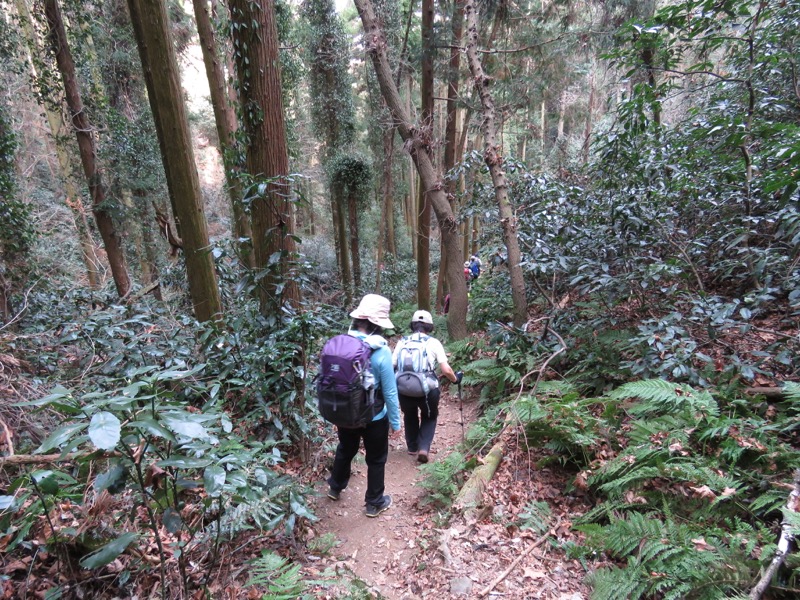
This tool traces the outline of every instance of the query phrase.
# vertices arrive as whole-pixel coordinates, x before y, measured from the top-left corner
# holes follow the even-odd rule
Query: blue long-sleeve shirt
[[[390,426],[393,431],[400,431],[401,425],[399,402],[392,360],[392,355],[387,342],[381,335],[367,335],[361,331],[350,330],[348,333],[365,341],[373,350],[371,357],[371,369],[375,378],[376,390],[381,390],[384,401],[384,407],[372,420],[377,420],[381,419],[388,414]]]

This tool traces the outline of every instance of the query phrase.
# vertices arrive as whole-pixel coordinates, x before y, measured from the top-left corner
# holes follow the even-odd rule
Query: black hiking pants
[[[388,416],[381,419],[372,421],[364,428],[345,428],[337,427],[339,442],[336,451],[331,474],[327,481],[332,490],[339,492],[345,489],[348,485],[351,474],[351,463],[358,451],[362,438],[364,444],[367,469],[367,488],[365,494],[365,504],[377,505],[381,503],[384,493],[384,485],[385,465],[388,458],[389,442],[388,444],[389,428]]]
[[[430,390],[426,397],[411,397],[400,394],[399,399],[400,408],[403,414],[405,435],[408,451],[413,452],[422,451],[429,452],[435,432],[439,410],[440,388]]]

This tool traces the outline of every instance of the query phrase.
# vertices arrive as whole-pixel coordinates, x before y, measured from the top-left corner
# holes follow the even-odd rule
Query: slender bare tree
[[[226,76],[221,59],[221,52],[211,19],[211,5],[208,0],[193,0],[194,13],[207,77],[209,82],[210,97],[219,139],[219,148],[225,168],[226,178],[233,219],[233,235],[238,241],[253,237],[249,220],[242,203],[242,187],[237,172],[238,166],[232,157],[234,152],[235,138],[238,125],[234,108],[229,102],[230,93]],[[242,264],[251,268],[255,265],[249,243],[237,243]]]
[[[50,46],[55,56],[57,65],[62,78],[66,99],[79,148],[82,166],[92,200],[92,209],[106,252],[107,257],[118,294],[122,297],[129,295],[131,284],[121,239],[107,205],[106,191],[97,160],[97,150],[91,124],[85,111],[78,84],[74,62],[71,54],[59,5],[57,0],[45,0],[45,13],[47,21]]]
[[[494,102],[490,90],[491,80],[485,75],[478,53],[478,29],[475,0],[466,0],[464,7],[467,30],[466,54],[472,78],[481,101],[483,116],[481,127],[484,139],[484,161],[489,169],[493,184],[500,217],[504,240],[508,255],[508,265],[511,283],[513,307],[513,324],[520,328],[527,320],[527,303],[523,275],[520,263],[521,255],[517,233],[517,220],[508,196],[508,185],[503,168],[502,150],[497,139]]]
[[[459,242],[458,225],[446,195],[441,175],[435,168],[428,151],[426,142],[420,135],[419,127],[413,122],[405,109],[396,84],[392,77],[386,40],[370,0],[354,0],[365,31],[365,40],[367,51],[371,58],[383,96],[391,112],[396,126],[414,163],[438,221],[447,258],[446,263],[447,282],[451,293],[450,310],[448,314],[448,333],[452,339],[463,339],[467,334],[466,322],[467,292],[462,269],[463,256]]]

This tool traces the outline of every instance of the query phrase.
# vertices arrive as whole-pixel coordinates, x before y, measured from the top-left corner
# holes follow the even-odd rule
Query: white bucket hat
[[[367,294],[361,299],[360,303],[356,309],[350,313],[350,317],[356,319],[365,319],[374,324],[384,329],[394,329],[394,325],[389,318],[390,307],[391,305],[389,300],[377,294]]]
[[[432,315],[427,311],[423,310],[419,310],[414,313],[412,318],[412,322],[420,322],[432,325],[433,324]]]

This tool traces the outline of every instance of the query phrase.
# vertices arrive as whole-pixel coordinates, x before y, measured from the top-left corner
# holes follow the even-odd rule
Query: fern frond
[[[785,395],[786,399],[794,403],[796,402],[800,402],[800,383],[794,382],[786,382],[783,387],[784,397]]]
[[[262,596],[262,600],[292,600],[299,597],[305,589],[305,584],[300,573],[301,564],[292,564],[286,559],[272,552],[264,551],[262,556],[250,562],[251,570],[247,586],[258,586],[267,588],[267,593]]]
[[[560,380],[541,381],[536,390],[536,394],[540,396],[555,397],[563,397],[577,393],[577,387],[571,382]]]
[[[675,384],[659,378],[628,383],[618,388],[608,395],[613,399],[622,399],[634,397],[644,402],[633,406],[628,410],[632,414],[642,416],[661,413],[673,413],[677,411],[684,411],[701,416],[717,417],[719,413],[719,407],[711,394],[703,390],[696,390],[685,384]]]
[[[257,500],[241,503],[226,511],[219,520],[220,533],[230,539],[237,533],[255,528],[268,530],[272,528],[273,522],[280,512],[280,508],[268,498],[262,498]],[[212,525],[211,530],[212,536],[216,531]]]
[[[531,529],[538,533],[543,533],[549,528],[552,517],[552,510],[549,503],[541,501],[530,501],[519,515],[520,525],[520,529]]]

